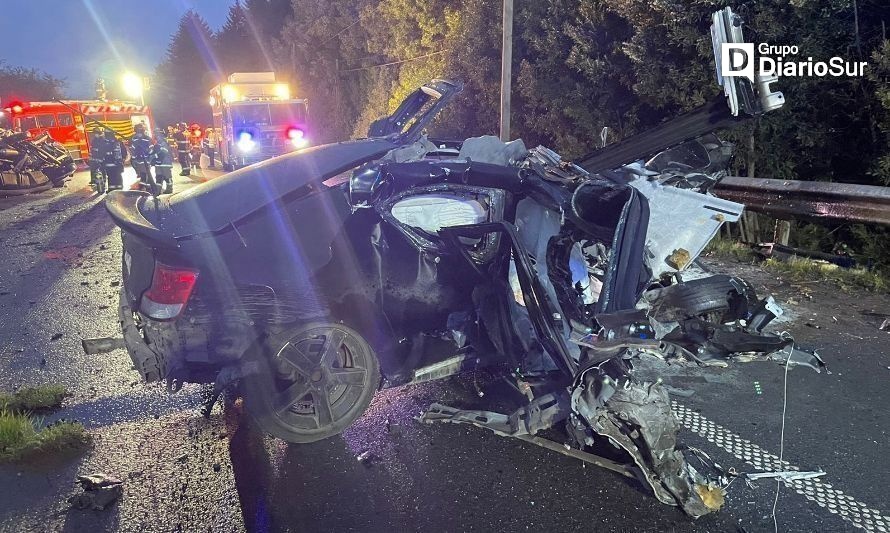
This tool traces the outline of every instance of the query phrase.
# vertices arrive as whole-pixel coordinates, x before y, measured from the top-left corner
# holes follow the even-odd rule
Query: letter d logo
[[[754,43],[722,43],[721,50],[721,77],[743,77],[748,79],[754,84]]]

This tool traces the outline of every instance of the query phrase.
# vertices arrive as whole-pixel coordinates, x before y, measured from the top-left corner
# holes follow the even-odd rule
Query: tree
[[[214,48],[220,65],[224,73],[266,70],[263,65],[262,46],[257,35],[253,33],[247,18],[246,10],[238,1],[229,8],[227,20],[215,37]]]
[[[204,19],[194,11],[189,10],[180,19],[177,30],[171,39],[165,59],[157,68],[151,102],[155,107],[155,116],[159,124],[167,124],[180,121],[207,124],[211,119],[210,109],[207,103],[209,90],[223,77],[212,46],[213,42],[212,32]]]
[[[62,89],[65,84],[64,80],[52,76],[40,70],[20,67],[14,67],[6,64],[0,59],[0,106],[4,106],[9,102],[14,100],[31,101],[49,100],[62,97]]]

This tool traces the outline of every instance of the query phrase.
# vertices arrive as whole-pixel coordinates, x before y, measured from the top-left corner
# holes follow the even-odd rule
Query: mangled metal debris
[[[77,481],[84,492],[72,496],[68,501],[74,508],[83,509],[103,510],[111,505],[123,495],[123,482],[115,477],[102,473],[98,473],[89,475],[78,476]]]

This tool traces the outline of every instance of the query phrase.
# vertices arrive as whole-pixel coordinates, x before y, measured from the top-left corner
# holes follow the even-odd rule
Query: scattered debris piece
[[[821,329],[821,326],[815,323],[811,322],[806,322],[805,325],[812,328],[817,329]]]
[[[885,319],[879,327],[880,330],[885,331],[890,331],[890,318],[886,319]]]
[[[114,350],[124,348],[125,346],[123,338],[104,337],[104,338],[81,339],[81,342],[84,352],[90,355],[110,352]]]
[[[123,493],[122,481],[118,479],[103,473],[97,473],[92,475],[82,476],[78,476],[77,480],[84,492],[71,497],[68,501],[74,508],[83,509],[104,510],[121,497]]]
[[[188,460],[188,454],[183,454],[179,456],[174,460],[178,463],[186,463]]]
[[[363,452],[356,456],[357,461],[364,464],[368,464],[373,457],[373,453],[369,450],[367,450]]]
[[[112,281],[110,285],[112,286],[110,287],[118,287],[120,285],[120,281],[116,280],[117,281]]]
[[[213,467],[214,472],[219,472],[221,471],[221,467],[220,463],[214,463]]]
[[[758,382],[760,381],[755,381],[753,385],[754,385],[754,389],[756,394],[758,395],[762,395],[762,388],[760,383]]]
[[[826,472],[819,470],[821,471],[780,471],[749,473],[742,473],[741,475],[746,479],[751,481],[759,479],[780,479],[786,482],[807,479],[814,479],[826,475]]]

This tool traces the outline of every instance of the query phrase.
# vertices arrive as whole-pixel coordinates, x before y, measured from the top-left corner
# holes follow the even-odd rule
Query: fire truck
[[[226,81],[211,89],[209,101],[213,116],[213,126],[218,134],[219,142],[218,151],[224,170],[231,170],[308,146],[309,138],[307,129],[308,113],[308,100],[291,98],[289,84],[276,81],[274,72],[254,72],[250,73],[231,73]]]
[[[53,140],[63,145],[74,160],[84,162],[89,159],[90,132],[97,122],[106,128],[110,128],[125,138],[129,138],[134,132],[134,126],[139,123],[145,123],[147,133],[151,134],[153,121],[149,107],[121,101],[83,100],[67,100],[63,103],[55,102],[10,102],[5,109],[10,116],[13,130],[26,132],[35,138],[46,131]]]

